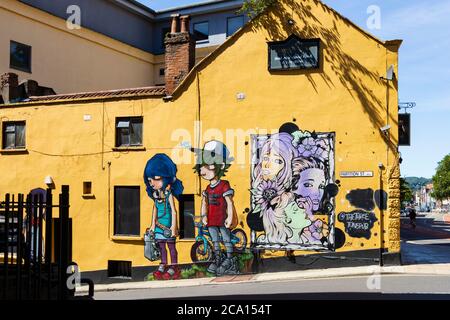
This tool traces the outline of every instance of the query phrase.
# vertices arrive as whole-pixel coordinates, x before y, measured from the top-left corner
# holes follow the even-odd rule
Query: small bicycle
[[[195,216],[189,213],[187,214],[193,218],[195,227],[198,229],[198,233],[195,239],[195,243],[191,246],[191,258],[193,262],[205,262],[212,261],[213,257],[213,244],[212,239],[207,227],[202,224],[204,223],[195,221],[196,218],[202,218],[199,216]],[[240,228],[236,228],[231,231],[231,242],[233,245],[235,252],[242,252],[246,249],[247,241],[247,237],[244,231]],[[221,246],[223,246],[222,241],[221,242]]]

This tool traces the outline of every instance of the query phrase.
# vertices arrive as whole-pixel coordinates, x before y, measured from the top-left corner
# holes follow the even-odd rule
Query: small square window
[[[209,39],[209,23],[207,22],[202,22],[198,23],[195,23],[193,27],[195,41],[204,41]]]
[[[26,72],[31,73],[31,46],[12,41],[10,43],[10,68],[15,69]]]
[[[165,68],[160,68],[159,70],[159,74],[160,76],[164,76],[165,74]]]
[[[2,149],[25,149],[25,121],[19,121],[17,122],[3,122],[3,130],[2,134],[3,138]]]
[[[116,147],[120,147],[141,146],[143,145],[142,138],[143,117],[130,117],[128,118],[116,118]]]
[[[86,182],[83,182],[83,195],[91,195],[92,193],[92,182],[88,181],[84,181]]]
[[[237,16],[235,17],[231,17],[227,18],[227,36],[231,36],[232,35],[244,25],[244,17],[242,16]]]

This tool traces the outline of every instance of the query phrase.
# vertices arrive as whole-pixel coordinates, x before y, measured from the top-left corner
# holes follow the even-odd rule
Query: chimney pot
[[[181,32],[189,32],[189,15],[185,15],[180,17],[181,21]]]
[[[178,20],[180,15],[178,14],[173,14],[171,15],[172,19],[171,30],[171,34],[173,34],[177,33],[178,25]]]

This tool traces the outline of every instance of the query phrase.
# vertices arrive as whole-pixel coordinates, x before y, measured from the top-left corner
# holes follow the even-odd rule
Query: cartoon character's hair
[[[182,193],[184,189],[181,181],[176,177],[177,171],[177,166],[167,155],[163,154],[155,154],[147,163],[144,172],[144,180],[146,188],[147,193],[150,198],[155,199],[154,192],[155,191],[150,184],[148,180],[150,178],[161,177],[163,181],[163,190],[170,186],[171,193],[178,199]]]
[[[226,173],[231,166],[232,165],[228,163],[226,164],[211,164],[215,166],[214,167],[215,176],[219,179],[225,176],[227,174]],[[196,164],[193,168],[195,173],[196,173],[200,175],[200,171],[201,167],[206,166],[204,165],[208,166],[211,165],[204,162],[200,164]]]

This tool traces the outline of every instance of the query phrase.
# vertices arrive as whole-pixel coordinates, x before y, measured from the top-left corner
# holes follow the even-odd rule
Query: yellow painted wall
[[[388,65],[394,64],[397,70],[397,52],[388,50],[385,44],[363,33],[315,0],[296,1],[285,0],[284,5],[264,16],[260,25],[252,24],[234,36],[214,54],[197,66],[175,94],[172,102],[164,102],[160,99],[145,99],[82,103],[25,105],[0,109],[2,120],[27,120],[27,154],[0,154],[0,163],[3,173],[0,182],[0,197],[6,192],[27,192],[33,188],[44,187],[44,176],[51,175],[54,179],[58,190],[63,183],[71,186],[71,216],[73,220],[74,259],[83,271],[107,269],[107,260],[131,260],[134,266],[150,265],[143,256],[143,244],[141,239],[115,239],[111,237],[113,209],[113,186],[136,185],[141,186],[141,234],[149,224],[152,204],[145,192],[142,176],[146,161],[155,153],[163,152],[173,157],[180,149],[174,148],[186,138],[173,139],[172,133],[177,129],[186,129],[197,146],[197,137],[194,133],[194,120],[201,120],[203,135],[210,129],[219,129],[224,135],[223,139],[234,153],[233,141],[225,137],[225,129],[277,129],[284,123],[294,121],[303,130],[336,133],[336,179],[340,179],[340,191],[336,198],[336,213],[354,210],[344,196],[351,190],[371,188],[375,190],[380,188],[378,163],[383,163],[386,169],[382,173],[383,188],[395,198],[397,171],[396,155],[378,128],[385,126],[388,116],[391,127],[390,143],[397,145],[397,97],[396,82],[390,84],[387,91],[386,82],[379,78],[385,75]],[[270,73],[267,67],[267,41],[285,39],[291,32],[306,38],[320,38],[323,45],[321,69],[317,71],[297,71]],[[113,152],[115,116],[144,116],[144,151]],[[247,231],[244,210],[250,207],[250,163],[233,164],[226,178],[235,190],[235,201],[237,212]],[[391,252],[399,252],[399,229],[396,202],[390,199],[388,210],[383,213],[385,247]],[[200,210],[200,197],[198,191],[206,187],[193,172],[193,155],[188,152],[191,164],[178,164],[179,177],[183,182],[186,194],[196,194],[196,212]],[[375,223],[370,240],[347,237],[345,245],[338,252],[380,248],[380,225]],[[191,241],[181,241],[177,244],[180,263],[190,262],[189,256]],[[374,171],[374,178],[339,178],[340,171]],[[95,199],[82,199],[82,181],[92,181]],[[286,12],[294,12],[295,26],[290,29],[285,23]],[[111,190],[108,195],[108,161],[110,165]],[[235,141],[249,153],[251,145]],[[236,93],[245,93],[245,100],[237,101]],[[84,114],[92,115],[92,121],[83,121]],[[342,224],[336,220],[336,227],[344,229]],[[267,252],[265,256],[283,254]],[[375,213],[380,219],[380,212],[376,208]],[[74,155],[96,153],[89,156]],[[111,209],[108,213],[108,196]],[[251,141],[248,135],[244,140]]]

